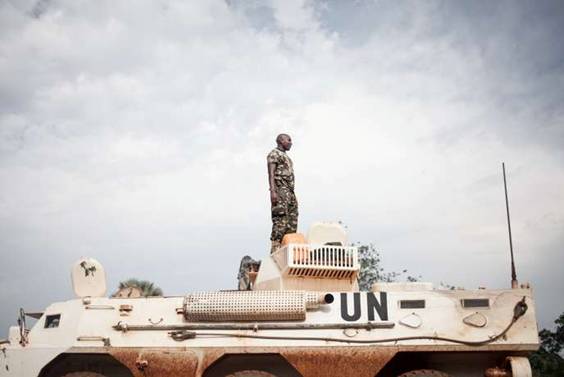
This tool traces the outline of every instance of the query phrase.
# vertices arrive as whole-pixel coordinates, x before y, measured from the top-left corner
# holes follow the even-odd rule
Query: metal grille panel
[[[264,321],[305,320],[307,308],[316,307],[319,303],[319,294],[301,291],[227,291],[225,292],[208,292],[189,294],[184,301],[184,316],[187,321],[194,322],[241,321]]]
[[[279,249],[274,256],[276,262],[282,271],[290,276],[314,277],[336,279],[346,279],[354,277],[358,272],[359,268],[358,257],[358,251],[356,247],[350,247],[323,245],[318,246],[305,244],[290,244]]]

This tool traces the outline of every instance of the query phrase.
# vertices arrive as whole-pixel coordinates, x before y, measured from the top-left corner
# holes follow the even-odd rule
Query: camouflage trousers
[[[285,234],[297,232],[298,220],[298,205],[296,197],[293,191],[285,188],[277,188],[278,200],[276,205],[271,207],[272,221],[272,231],[270,240],[280,242]]]

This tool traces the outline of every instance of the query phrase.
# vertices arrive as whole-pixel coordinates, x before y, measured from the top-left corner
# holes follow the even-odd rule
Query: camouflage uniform
[[[293,165],[292,161],[285,152],[275,147],[267,156],[267,162],[270,164],[275,164],[274,176],[275,188],[278,198],[277,204],[271,208],[272,219],[273,227],[272,225],[271,241],[279,243],[285,234],[290,233],[294,233],[297,231],[298,219],[298,205],[296,197],[294,193],[294,178]]]

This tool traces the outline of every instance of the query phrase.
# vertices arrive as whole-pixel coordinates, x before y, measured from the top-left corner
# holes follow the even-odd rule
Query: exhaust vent
[[[315,308],[328,301],[327,295],[323,296],[318,293],[301,291],[222,291],[218,292],[206,292],[190,294],[184,298],[183,313],[186,320],[192,322],[201,322],[258,321],[302,321],[306,319],[306,310]]]

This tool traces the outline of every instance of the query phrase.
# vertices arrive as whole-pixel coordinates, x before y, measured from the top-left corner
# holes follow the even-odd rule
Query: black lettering
[[[361,314],[361,308],[360,293],[358,292],[353,293],[354,310],[352,315],[349,315],[348,310],[347,293],[341,293],[341,317],[346,321],[356,321],[360,318]]]
[[[367,292],[367,299],[368,321],[375,321],[375,310],[378,314],[379,318],[383,321],[387,321],[388,319],[387,300],[387,296],[386,292],[380,292],[380,300],[378,301],[375,296],[373,292]]]

